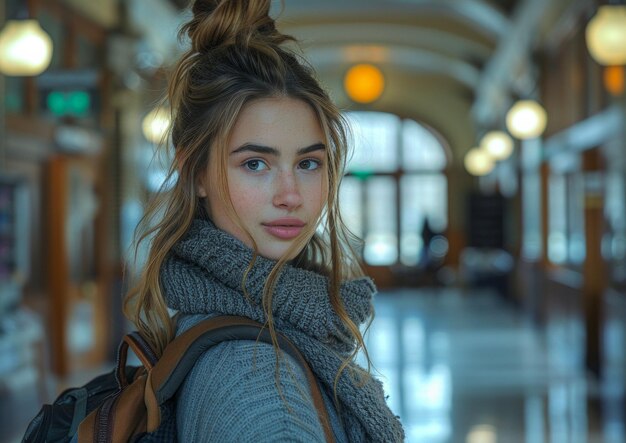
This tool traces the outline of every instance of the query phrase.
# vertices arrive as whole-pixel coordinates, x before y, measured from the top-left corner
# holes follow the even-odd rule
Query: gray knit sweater
[[[272,345],[260,342],[239,340],[221,343],[210,349],[199,359],[179,392],[176,405],[178,438],[179,442],[255,442],[325,442],[324,434],[311,398],[305,375],[289,355],[283,354],[286,358],[281,360],[279,378],[285,402],[279,396],[275,380],[276,356]],[[336,443],[348,443],[331,396],[322,388],[322,393],[329,416]],[[177,335],[211,315],[188,315],[179,319]]]
[[[240,341],[223,343],[208,351],[199,359],[179,393],[177,404],[177,420],[180,440],[184,442],[209,441],[229,442],[254,441],[323,441],[323,434],[303,374],[286,355],[278,371],[281,390],[276,387],[276,357],[273,346]],[[284,334],[300,350],[321,385],[337,442],[378,442],[393,443],[403,441],[404,433],[399,420],[388,408],[381,381],[368,375],[363,381],[357,374],[364,371],[353,363],[342,373],[337,384],[338,408],[331,400],[335,378],[341,366],[354,349],[356,343],[331,304],[328,292],[328,279],[323,275],[286,265],[278,278],[272,300],[272,312],[276,329]],[[161,282],[169,307],[184,315],[180,322],[178,333],[207,316],[218,314],[244,316],[261,323],[266,321],[262,300],[264,285],[275,262],[259,256],[246,278],[246,297],[241,289],[245,271],[253,256],[252,251],[240,241],[215,227],[210,221],[197,219],[192,224],[186,235],[173,247],[161,269]],[[358,327],[371,318],[375,287],[369,278],[362,278],[341,283],[340,294],[345,310]]]

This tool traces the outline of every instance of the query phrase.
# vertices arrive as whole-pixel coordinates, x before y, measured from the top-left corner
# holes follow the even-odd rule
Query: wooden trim
[[[603,295],[607,288],[607,267],[601,251],[602,236],[604,231],[604,205],[605,193],[598,190],[586,190],[584,213],[585,223],[586,255],[583,267],[583,308],[586,332],[586,347],[585,358],[587,367],[597,376],[601,376],[602,370],[602,362],[601,358],[602,340]],[[600,150],[596,149],[583,153],[583,169],[588,173],[594,171],[603,170]]]
[[[64,69],[76,69],[78,65],[78,45],[77,36],[80,34],[77,31],[77,27],[75,23],[69,23],[66,27],[64,38],[61,44],[63,47],[63,56],[62,65]]]
[[[76,155],[56,155],[49,160],[48,178],[46,182],[48,207],[45,217],[48,231],[48,242],[47,265],[49,273],[48,290],[52,353],[52,368],[57,375],[64,376],[77,369],[99,365],[105,360],[109,343],[111,310],[110,295],[110,272],[108,272],[106,235],[105,231],[107,219],[101,206],[93,221],[93,249],[90,256],[94,263],[80,277],[72,276],[68,235],[82,235],[82,231],[77,233],[67,233],[67,227],[69,212],[75,210],[70,200],[72,191],[69,179],[73,170],[80,174],[88,186],[93,186],[99,203],[102,199],[100,191],[104,177],[98,165],[101,159]],[[89,349],[74,350],[70,349],[69,331],[75,311],[80,304],[89,304],[93,317],[90,324],[93,342]]]
[[[24,80],[24,113],[29,116],[36,116],[38,112],[38,92],[36,84],[34,77],[25,77]]]
[[[7,132],[14,134],[24,135],[47,142],[53,141],[56,125],[46,120],[31,116],[27,116],[22,114],[11,114],[6,116],[6,124]]]
[[[549,207],[548,196],[549,182],[550,168],[548,163],[544,163],[540,167],[541,193],[539,197],[541,200],[541,220],[540,224],[541,228],[541,249],[542,247],[541,256],[541,261],[545,269],[549,268],[550,263],[548,255],[548,244],[549,222]]]

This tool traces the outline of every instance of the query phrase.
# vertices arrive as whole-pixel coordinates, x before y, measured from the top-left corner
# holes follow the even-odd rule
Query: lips
[[[302,231],[306,224],[301,220],[294,218],[283,218],[266,223],[262,223],[265,230],[271,235],[282,240],[289,240],[298,236]]]

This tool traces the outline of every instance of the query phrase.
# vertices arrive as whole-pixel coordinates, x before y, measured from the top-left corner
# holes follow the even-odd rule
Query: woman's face
[[[234,209],[242,223],[255,240],[260,255],[276,260],[283,256],[298,235],[306,228],[310,228],[316,223],[326,201],[328,189],[325,172],[327,157],[323,133],[313,110],[304,101],[282,97],[255,100],[247,104],[238,117],[228,145],[226,165],[229,191]],[[215,173],[219,159],[211,151],[208,170],[199,190],[199,195],[207,198],[209,214],[217,227],[229,233],[252,248],[252,243],[246,234],[229,216],[225,205],[218,195],[219,184]],[[295,251],[289,259],[301,251]]]

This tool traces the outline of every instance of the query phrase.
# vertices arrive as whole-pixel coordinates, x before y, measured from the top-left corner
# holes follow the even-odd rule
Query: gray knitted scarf
[[[185,314],[214,313],[244,316],[264,324],[266,320],[261,301],[265,282],[275,262],[259,256],[247,279],[246,288],[252,303],[244,297],[241,288],[244,273],[252,258],[252,251],[237,239],[217,228],[208,220],[195,219],[187,234],[174,247],[162,267],[161,280],[169,307]],[[328,279],[320,274],[286,265],[279,277],[273,297],[273,314],[276,328],[288,337],[303,354],[320,381],[332,392],[334,380],[342,361],[355,347],[354,341],[347,338],[349,334],[330,304],[328,293]],[[373,377],[362,387],[356,387],[348,371],[343,371],[336,389],[345,429],[351,442],[399,442],[404,440],[404,432],[399,420],[386,405],[382,383]],[[343,283],[340,291],[347,312],[354,323],[360,326],[372,313],[371,299],[376,289],[368,277]]]

